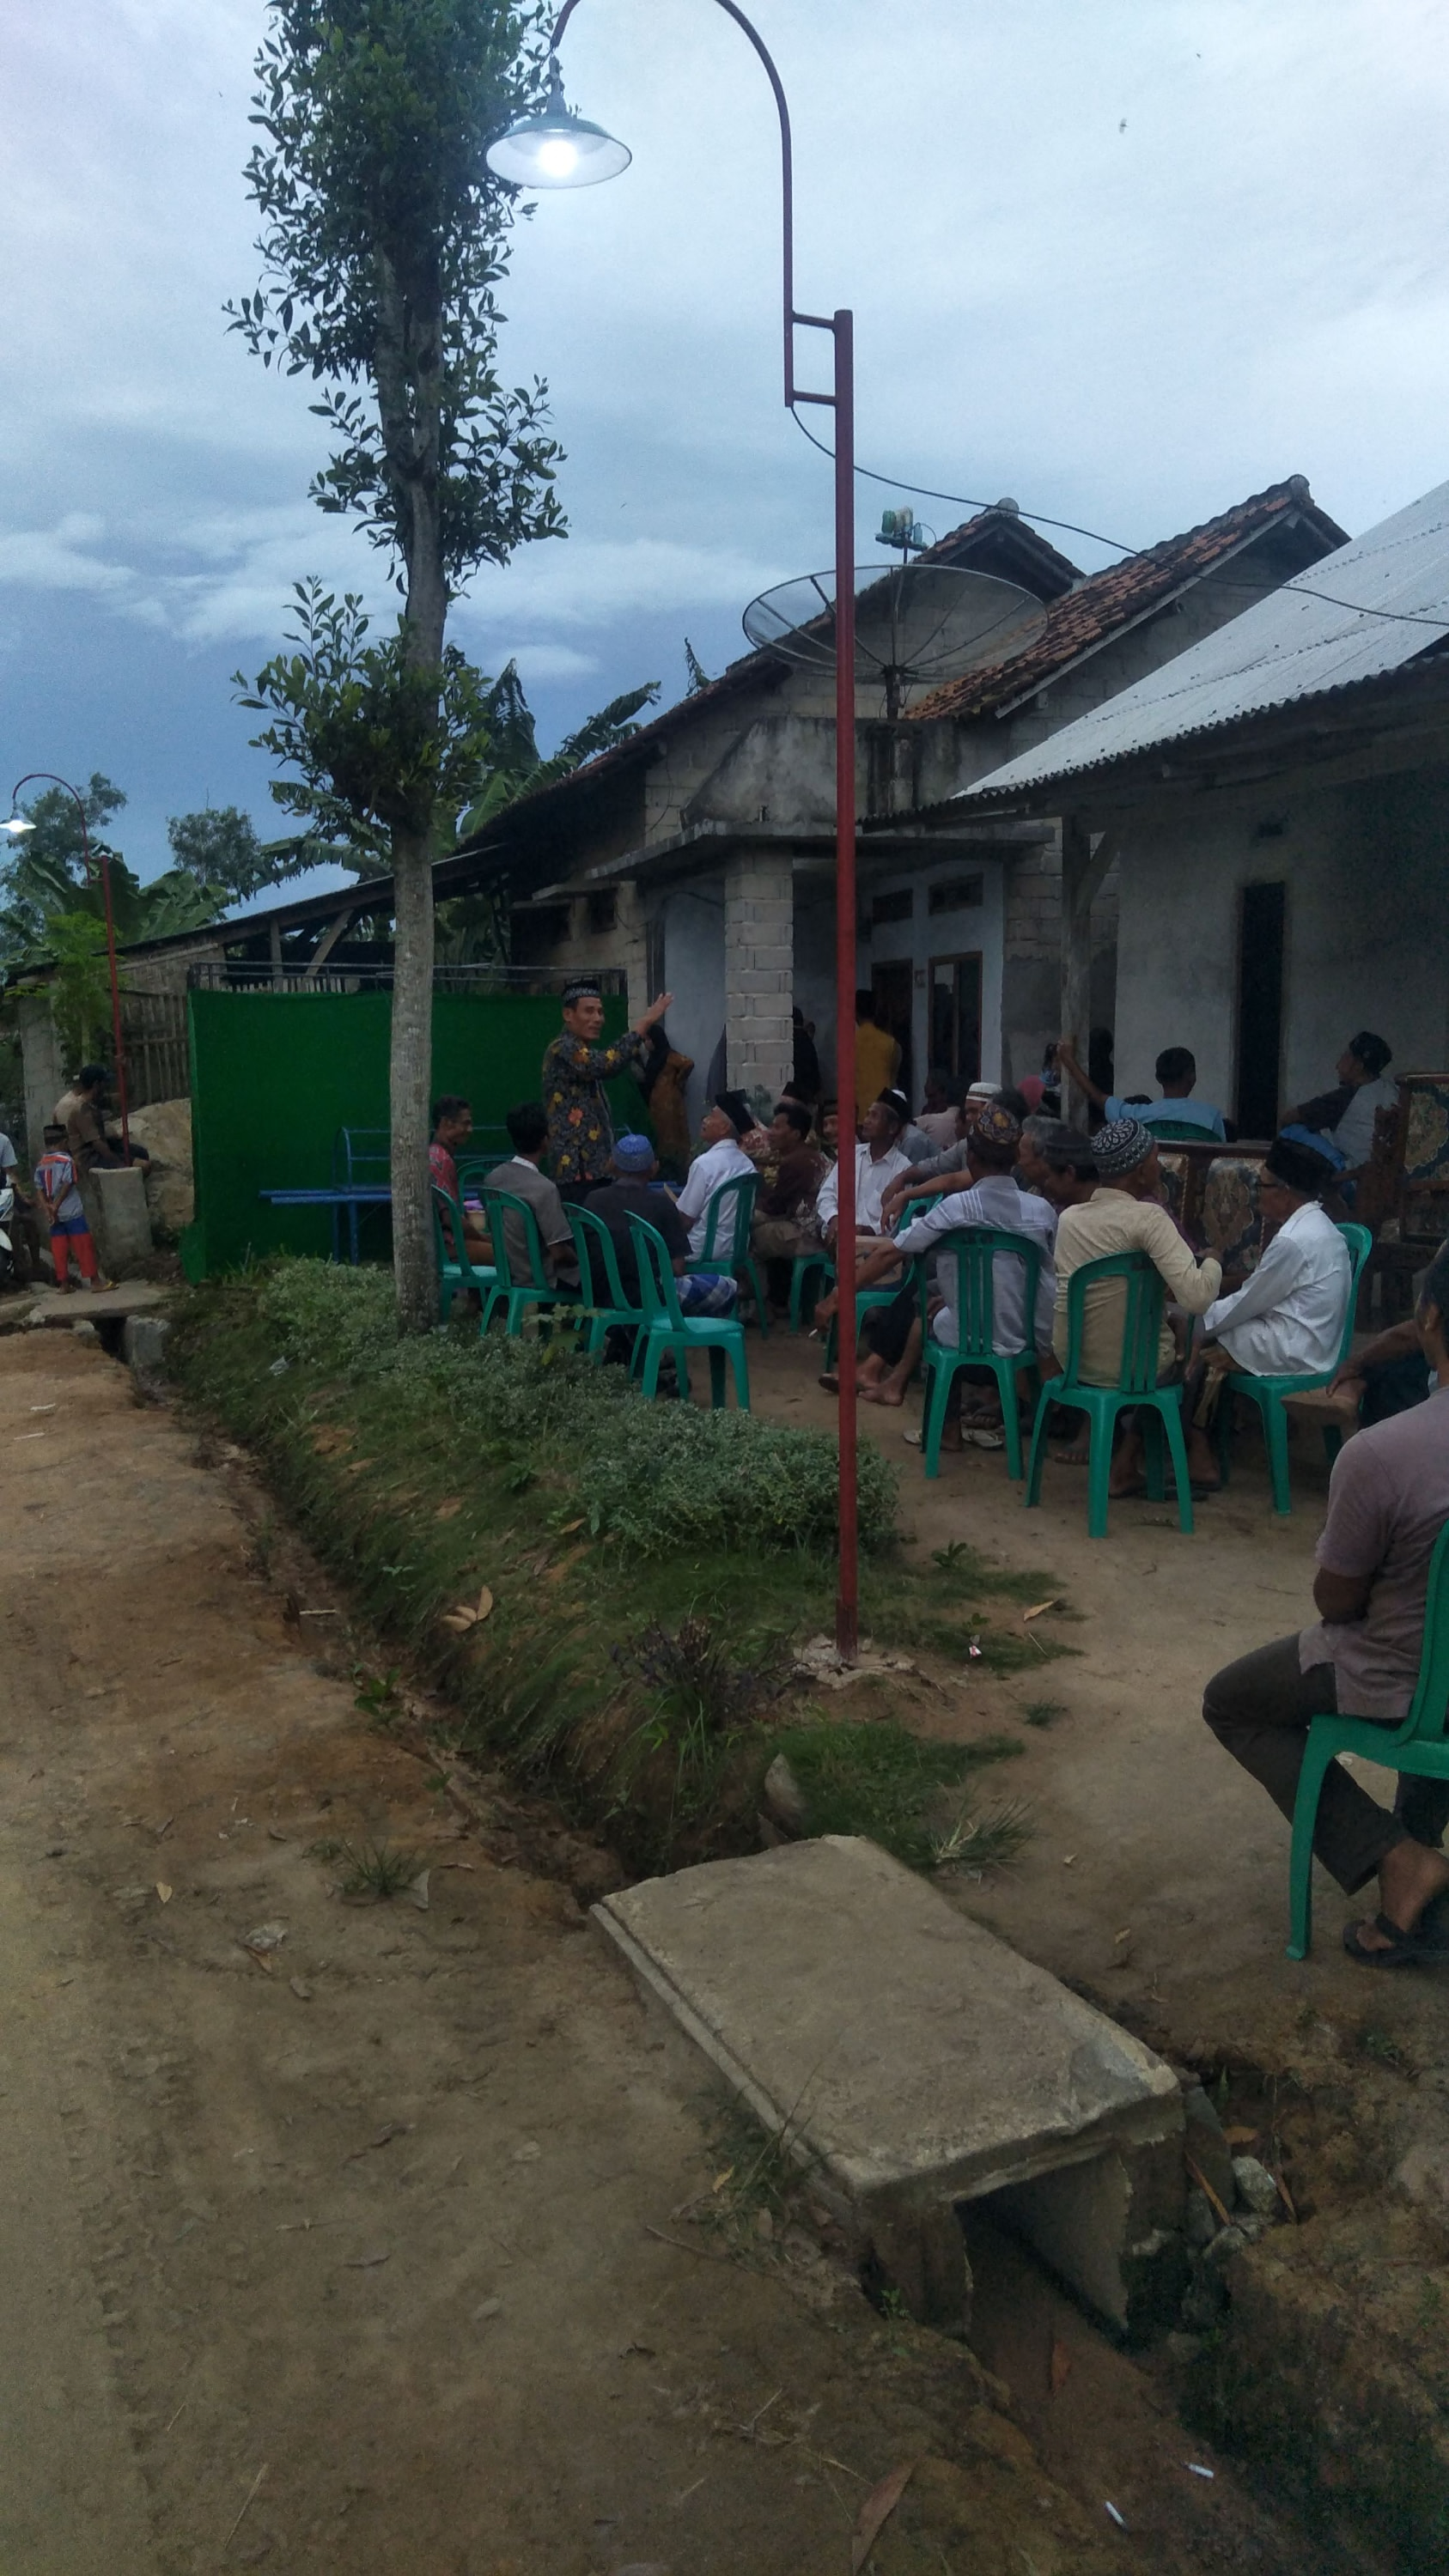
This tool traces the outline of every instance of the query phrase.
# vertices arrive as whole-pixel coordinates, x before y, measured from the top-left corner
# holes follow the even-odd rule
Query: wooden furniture
[[[1397,1321],[1411,1310],[1413,1277],[1427,1265],[1449,1234],[1449,1072],[1424,1072],[1398,1076],[1398,1105],[1378,1111],[1370,1160],[1358,1179],[1355,1213],[1374,1230],[1376,1238],[1372,1272],[1379,1281],[1384,1323]]]
[[[1200,1244],[1223,1263],[1225,1290],[1240,1285],[1256,1262],[1258,1242],[1257,1210],[1251,1183],[1269,1148],[1269,1140],[1242,1140],[1228,1145],[1211,1138],[1199,1142],[1180,1139],[1162,1142],[1159,1158],[1171,1212],[1194,1244]]]

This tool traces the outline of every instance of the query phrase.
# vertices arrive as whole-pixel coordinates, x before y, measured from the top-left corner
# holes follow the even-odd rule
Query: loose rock
[[[1281,2200],[1275,2178],[1258,2159],[1249,2155],[1239,2155],[1232,2158],[1232,2173],[1237,2192],[1242,2201],[1263,2220],[1270,2221],[1278,2215],[1281,2208]]]
[[[1189,2245],[1204,2250],[1212,2241],[1218,2230],[1219,2222],[1205,2193],[1194,2186],[1187,2195],[1185,2222],[1185,2232]]]
[[[806,1829],[807,1813],[804,1793],[786,1758],[779,1754],[771,1763],[764,1777],[761,1793],[765,1807],[773,1822],[791,1834],[800,1836]]]
[[[1186,2151],[1210,2188],[1227,2208],[1231,2208],[1235,2195],[1233,2162],[1223,2134],[1221,2121],[1199,2082],[1183,2089],[1183,2108],[1187,2124]]]

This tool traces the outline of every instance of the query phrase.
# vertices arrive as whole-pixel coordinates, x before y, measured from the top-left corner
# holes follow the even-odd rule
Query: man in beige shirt
[[[1157,1142],[1141,1121],[1127,1119],[1100,1127],[1091,1142],[1099,1182],[1089,1201],[1064,1210],[1058,1228],[1055,1258],[1057,1293],[1052,1345],[1059,1364],[1065,1368],[1068,1345],[1068,1282],[1075,1271],[1086,1264],[1136,1249],[1146,1253],[1164,1280],[1169,1298],[1191,1316],[1203,1314],[1219,1295],[1222,1273],[1217,1259],[1196,1260],[1159,1197],[1161,1186]],[[1120,1374],[1126,1299],[1125,1283],[1109,1280],[1087,1286],[1079,1372],[1086,1384],[1116,1385]],[[1114,1465],[1110,1491],[1119,1496],[1142,1488],[1142,1439],[1134,1427],[1127,1430]],[[1194,1485],[1211,1489],[1221,1481],[1205,1432],[1188,1426],[1188,1455]],[[1170,1324],[1164,1316],[1158,1347],[1158,1383],[1168,1382],[1178,1371],[1178,1350]]]

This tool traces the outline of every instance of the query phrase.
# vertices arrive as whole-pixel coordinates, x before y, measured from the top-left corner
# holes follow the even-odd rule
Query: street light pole
[[[736,0],[715,0],[743,32],[764,68],[779,112],[782,182],[784,402],[789,410],[804,402],[834,411],[834,465],[836,708],[836,1078],[840,1132],[836,1258],[838,1289],[839,1565],[836,1617],[836,1648],[852,1664],[859,1652],[856,1353],[855,993],[857,968],[854,437],[853,313],[841,308],[828,317],[797,311],[794,300],[792,129],[783,85],[768,48]],[[516,184],[554,188],[593,184],[628,167],[629,153],[598,127],[571,116],[564,105],[557,48],[580,0],[564,0],[551,32],[551,87],[544,113],[521,119],[490,147],[486,159],[496,174]],[[827,332],[832,338],[834,366],[830,392],[804,389],[795,379],[795,332],[801,327]]]
[[[111,998],[115,1072],[124,1151],[128,1164],[130,1157],[129,1124],[117,957],[108,853],[102,844],[98,856],[98,871],[103,895]],[[79,812],[87,886],[95,885],[97,873],[97,861],[92,856],[84,801],[77,789],[56,773],[35,772],[25,774],[12,789],[11,806],[14,814],[22,787],[40,780],[55,784],[72,797]]]

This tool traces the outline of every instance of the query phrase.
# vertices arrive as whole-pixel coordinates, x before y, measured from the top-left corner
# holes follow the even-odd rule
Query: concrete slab
[[[594,1919],[640,1980],[763,2124],[813,2167],[837,2216],[847,2208],[859,2243],[918,2315],[964,2328],[970,2296],[958,2204],[1011,2189],[1011,2219],[1104,2316],[1128,2331],[1161,2299],[1163,2270],[1175,2266],[1183,2195],[1181,2090],[1170,2067],[995,1936],[957,1913],[935,1890],[867,1840],[827,1836],[741,1859],[702,1866],[604,1898]],[[1070,2190],[1045,2180],[1084,2165],[1104,2168]]]
[[[23,1292],[12,1301],[0,1302],[0,1330],[48,1327],[68,1329],[81,1319],[96,1323],[116,1321],[161,1307],[167,1302],[168,1290],[146,1281],[126,1281],[100,1294],[84,1289],[65,1295],[51,1288]]]

